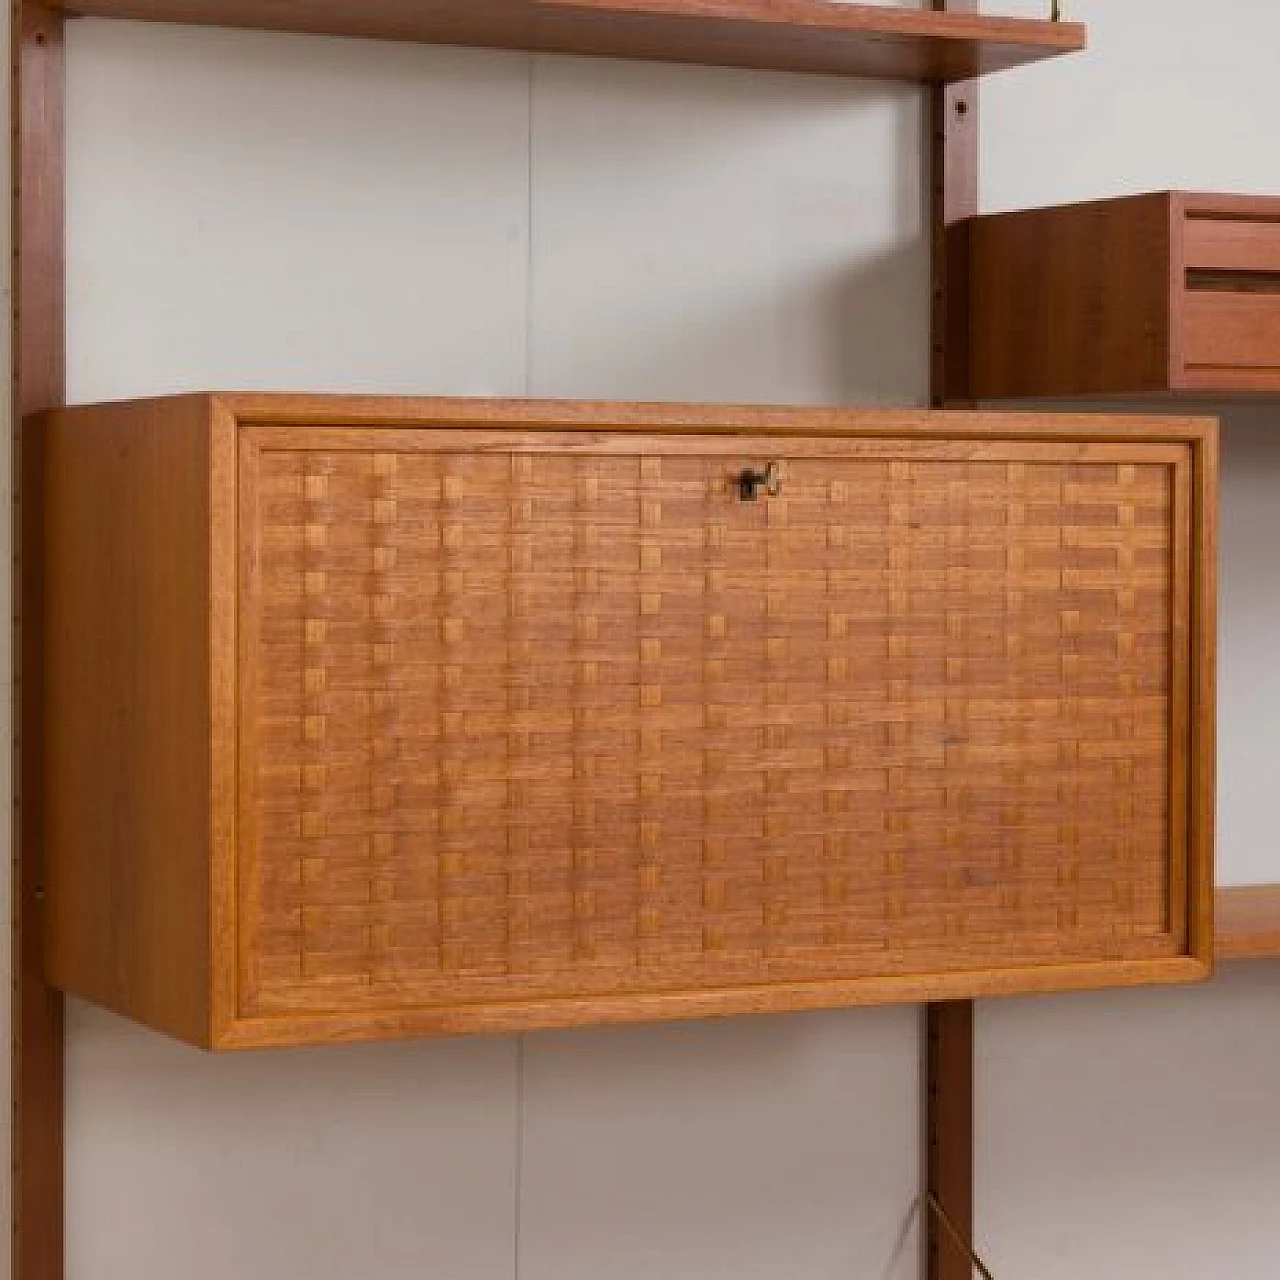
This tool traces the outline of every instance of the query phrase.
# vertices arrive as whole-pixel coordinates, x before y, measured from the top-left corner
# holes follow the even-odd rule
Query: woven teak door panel
[[[56,985],[198,1044],[219,1048],[567,1025],[1186,980],[1206,974],[1211,953],[1214,431],[1205,421],[236,396],[190,398],[59,412],[49,418],[48,970]]]
[[[261,654],[241,712],[258,754],[241,853],[243,1008],[249,1015],[570,996],[986,968],[1016,963],[1174,956],[1185,947],[1185,907],[1171,900],[1170,767],[1173,466],[1132,461],[1069,462],[1062,447],[1007,447],[1005,461],[945,461],[905,442],[882,458],[778,457],[780,493],[743,502],[733,476],[760,457],[639,441],[623,456],[555,446],[521,452],[403,449],[390,437],[374,448],[264,447],[254,454],[262,590],[243,604]]]

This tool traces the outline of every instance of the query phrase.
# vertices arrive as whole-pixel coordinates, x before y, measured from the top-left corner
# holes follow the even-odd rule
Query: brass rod
[[[963,1238],[934,1194],[930,1191],[927,1195],[927,1201],[930,1209],[934,1213],[958,1248],[966,1255],[972,1267],[977,1269],[984,1280],[994,1280],[992,1273],[974,1250],[970,1243]]]

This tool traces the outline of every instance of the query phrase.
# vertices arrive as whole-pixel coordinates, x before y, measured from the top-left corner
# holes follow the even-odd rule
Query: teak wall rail
[[[11,9],[13,146],[12,204],[14,249],[13,386],[14,567],[15,599],[13,883],[13,1275],[16,1280],[62,1280],[64,1255],[63,1066],[62,1000],[44,983],[40,933],[40,861],[41,658],[40,509],[29,497],[41,491],[40,447],[22,431],[23,415],[65,402],[63,23],[60,15],[43,6],[19,1]]]
[[[443,15],[451,6],[419,0],[323,4],[316,0],[90,0],[62,7],[12,0],[14,152],[12,182],[15,265],[13,322],[14,388],[16,740],[14,830],[14,1275],[17,1280],[61,1280],[63,1272],[62,1002],[44,983],[40,962],[39,669],[40,649],[39,512],[29,498],[40,491],[40,442],[22,433],[24,415],[64,404],[63,179],[63,24],[71,12],[428,40],[423,15]],[[627,47],[620,27],[575,51],[797,70],[830,70],[935,83],[930,148],[934,198],[934,403],[943,403],[948,365],[966,367],[966,282],[962,272],[946,283],[947,229],[977,211],[977,90],[964,76],[1084,47],[1083,27],[979,18],[976,0],[933,0],[933,14],[834,5],[827,0],[788,0],[783,23],[761,21],[777,14],[776,0],[710,4],[667,0],[648,5],[649,48],[635,36]],[[927,1012],[927,1188],[966,1240],[972,1238],[972,1005],[938,1005]],[[1280,890],[1236,890],[1220,899],[1221,953],[1227,957],[1280,954]],[[929,1280],[968,1280],[970,1264],[927,1212]],[[554,47],[517,30],[516,11],[533,12],[532,4],[492,4],[507,17],[506,31],[485,42],[502,47]],[[583,0],[601,34],[621,10],[647,7]],[[455,14],[480,11],[474,4],[452,6]],[[651,43],[665,21],[667,42]]]
[[[922,1015],[923,1091],[923,1196],[920,1206],[926,1280],[972,1280],[971,1260],[945,1229],[939,1215],[945,1213],[954,1232],[972,1249],[974,1232],[974,1096],[973,1001],[926,1005]],[[948,389],[964,391],[959,380],[969,364],[967,247],[960,227],[979,210],[979,94],[976,80],[953,86],[936,86],[931,92],[927,157],[931,182],[931,406],[940,409],[948,403]],[[933,9],[977,12],[979,0],[932,0]]]

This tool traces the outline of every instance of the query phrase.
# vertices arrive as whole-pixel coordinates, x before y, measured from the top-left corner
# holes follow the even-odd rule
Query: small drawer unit
[[[196,1045],[216,1049],[545,1027],[1190,980],[1207,974],[1212,950],[1213,593],[1216,431],[1208,420],[227,395],[69,409],[42,418],[46,495],[45,827],[47,974],[54,985]]]
[[[971,294],[969,383],[952,388],[955,395],[983,399],[1122,395],[1170,392],[1280,392],[1280,198],[1165,193],[976,218],[956,233],[968,242]]]

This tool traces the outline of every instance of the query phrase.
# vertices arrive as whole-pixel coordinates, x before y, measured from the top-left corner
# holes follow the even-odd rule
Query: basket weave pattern
[[[1166,465],[1078,462],[1043,445],[1012,462],[900,457],[785,457],[780,495],[741,502],[723,453],[652,456],[582,452],[264,451],[260,470],[259,680],[250,714],[255,845],[242,860],[242,1000],[248,1013],[374,1008],[898,974],[1019,963],[1177,955],[1169,914],[1171,479]]]

